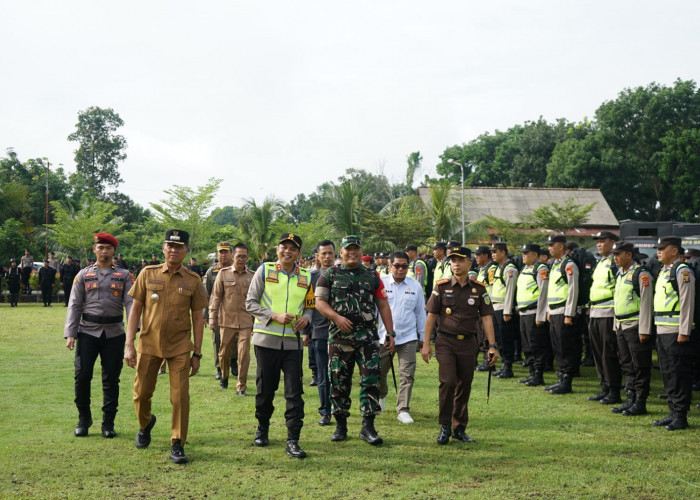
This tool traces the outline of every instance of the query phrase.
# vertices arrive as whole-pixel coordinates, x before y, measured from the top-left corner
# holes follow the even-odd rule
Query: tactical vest
[[[330,287],[329,304],[335,312],[352,321],[353,325],[353,331],[347,334],[340,331],[335,323],[331,322],[329,331],[334,342],[347,343],[354,339],[360,341],[370,341],[378,339],[376,310],[375,299],[374,295],[381,280],[371,271],[364,269],[348,269],[343,265],[332,267],[328,272]]]
[[[428,277],[426,272],[428,271],[427,264],[423,260],[416,256],[416,259],[411,262],[408,269],[407,276],[417,281],[416,278],[415,267],[417,262],[422,262],[425,272],[421,284],[424,290],[426,286]]]
[[[496,263],[490,260],[485,266],[479,268],[476,280],[484,284],[490,296],[492,290],[492,286],[494,279],[495,269],[498,267]]]
[[[620,270],[618,273],[614,290],[614,312],[616,320],[630,322],[639,320],[639,315],[641,300],[635,290],[634,281],[635,270],[640,266],[634,263],[629,270],[623,274]]]
[[[281,266],[275,263],[264,263],[263,276],[265,283],[265,287],[258,303],[276,314],[283,314],[287,313],[301,316],[304,310],[305,298],[311,282],[309,271],[297,266],[296,273],[289,276],[283,272]],[[256,318],[253,327],[253,332],[262,333],[278,336],[292,335],[296,336],[292,324],[282,324],[271,320],[266,326]]]
[[[608,308],[613,307],[613,300],[615,285],[615,277],[612,269],[616,267],[614,263],[612,254],[599,262],[594,269],[592,276],[593,282],[590,289],[590,302],[592,308]]]
[[[550,309],[555,309],[566,304],[569,287],[568,282],[562,273],[562,267],[567,267],[559,264],[565,260],[570,260],[567,256],[561,261],[552,265],[550,272],[548,287],[548,294],[547,301]]]
[[[493,284],[491,290],[490,296],[493,303],[504,303],[505,301],[507,288],[506,287],[504,273],[505,275],[507,269],[517,269],[511,261],[506,261],[503,266],[498,266],[495,271]]]
[[[538,300],[540,295],[540,290],[537,283],[537,276],[542,265],[540,262],[535,264],[523,267],[517,279],[516,302],[519,311],[526,311],[537,307]]]
[[[389,269],[389,265],[382,265],[384,266],[379,266],[377,269],[378,274],[381,276],[388,276],[390,273]]]
[[[434,276],[433,283],[437,283],[441,279],[448,278],[452,277],[452,273],[449,259],[445,257],[445,259],[438,263],[434,271]]]
[[[654,309],[654,321],[657,326],[680,326],[680,306],[678,293],[673,287],[670,279],[669,279],[671,268],[665,268],[660,271],[655,286]],[[685,263],[680,263],[677,268],[677,271],[684,267],[690,269]]]

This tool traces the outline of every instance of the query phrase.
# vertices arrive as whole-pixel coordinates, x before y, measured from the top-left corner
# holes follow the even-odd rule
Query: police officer
[[[134,300],[128,323],[124,358],[129,366],[136,369],[133,398],[140,429],[135,437],[135,446],[140,449],[148,448],[151,441],[151,431],[156,422],[156,417],[151,411],[151,401],[156,385],[159,368],[163,360],[167,360],[170,386],[170,399],[172,406],[171,426],[172,430],[170,459],[173,463],[182,464],[188,461],[184,448],[187,439],[190,403],[189,390],[189,378],[199,371],[202,354],[203,326],[203,309],[208,305],[203,285],[199,276],[182,265],[189,250],[189,232],[171,229],[167,231],[163,245],[164,263],[147,267],[141,272],[129,293]],[[137,358],[134,342],[139,323],[141,327]]]
[[[267,262],[257,269],[251,283],[246,301],[246,310],[255,317],[253,329],[253,341],[257,363],[255,413],[258,423],[254,444],[260,446],[268,446],[269,423],[274,410],[273,401],[279,384],[280,372],[284,372],[284,394],[286,401],[287,446],[285,452],[293,458],[303,458],[307,456],[298,443],[303,422],[304,410],[302,379],[302,349],[300,333],[308,324],[312,311],[307,299],[311,300],[309,271],[297,265],[303,239],[292,233],[283,233],[277,247],[277,262]]]
[[[406,246],[405,251],[409,257],[410,261],[407,276],[420,283],[424,290],[426,297],[429,293],[428,288],[428,268],[426,263],[418,254],[416,245],[411,244]]]
[[[598,252],[602,256],[593,272],[590,293],[590,311],[589,332],[591,349],[601,387],[601,391],[587,400],[596,401],[607,405],[620,403],[621,372],[618,351],[618,343],[613,326],[614,316],[613,300],[616,278],[616,267],[611,251],[614,244],[618,239],[617,235],[608,231],[601,231],[594,236]]]
[[[550,270],[547,295],[548,307],[547,317],[550,325],[550,335],[555,358],[559,369],[557,383],[544,387],[552,394],[565,394],[573,392],[571,385],[573,375],[579,370],[580,358],[580,351],[574,321],[577,313],[578,285],[578,266],[565,254],[566,236],[559,234],[549,236],[548,243],[550,253],[553,258],[552,265]]]
[[[61,282],[64,293],[64,302],[66,307],[68,306],[74,280],[80,270],[79,266],[73,261],[71,256],[68,255],[65,262],[61,268],[59,277]]]
[[[518,271],[516,267],[508,257],[507,245],[503,243],[495,243],[492,247],[492,256],[496,266],[490,295],[493,304],[495,323],[495,330],[496,338],[502,358],[503,363],[501,369],[496,372],[497,378],[513,378],[512,364],[514,360],[515,348],[515,339],[518,329],[515,306],[515,296]]]
[[[433,247],[433,255],[437,263],[434,272],[433,284],[441,280],[452,276],[450,262],[446,255],[447,247],[447,243],[443,241],[438,241]]]
[[[333,442],[347,439],[347,418],[350,414],[350,395],[354,366],[357,361],[360,374],[360,412],[364,417],[359,437],[373,446],[383,442],[374,427],[375,415],[380,412],[379,396],[380,356],[378,338],[376,311],[378,310],[386,330],[386,348],[393,353],[395,336],[391,312],[383,282],[376,273],[361,266],[362,246],[361,239],[355,235],[348,235],[342,239],[341,248],[343,263],[324,272],[318,279],[315,292],[316,308],[330,320],[329,337],[329,361],[332,411],[337,423],[336,429],[331,438]]]
[[[29,282],[30,276],[33,270],[34,261],[28,249],[25,249],[25,253],[21,258],[22,277],[22,281],[24,286],[24,293],[31,294],[31,288]]]
[[[485,286],[490,297],[495,272],[497,265],[491,258],[491,249],[486,245],[478,245],[474,252],[476,264],[476,276],[474,279]],[[476,371],[488,371],[490,368],[490,363],[488,357],[488,342],[481,326],[481,322],[477,322],[479,350],[483,355],[483,362],[476,367]],[[453,246],[459,246],[459,243],[452,241],[448,243],[448,254]],[[496,327],[494,322],[494,333]],[[470,272],[470,278],[473,273]],[[443,276],[444,279],[449,276]]]
[[[691,403],[692,381],[692,356],[691,335],[696,334],[693,330],[693,315],[695,303],[695,277],[691,269],[679,259],[683,252],[680,237],[669,236],[658,239],[657,252],[658,259],[664,266],[657,277],[654,300],[654,319],[657,329],[657,352],[665,391],[668,395],[669,415],[662,419],[653,421],[654,426],[663,426],[670,431],[688,428],[687,415]]]
[[[524,266],[518,276],[516,291],[516,302],[520,318],[520,327],[523,349],[530,372],[530,376],[518,381],[529,386],[535,386],[544,385],[543,374],[549,349],[550,341],[546,320],[547,308],[547,290],[549,271],[547,267],[539,261],[539,245],[528,243],[522,246],[523,262]]]
[[[653,303],[653,286],[651,273],[633,261],[634,247],[632,243],[620,241],[613,244],[612,253],[617,269],[616,282],[614,292],[614,308],[615,318],[614,327],[617,339],[620,364],[626,379],[625,387],[627,396],[626,402],[620,406],[611,408],[611,412],[631,416],[647,414],[646,403],[650,388],[653,344],[651,338]]]
[[[465,432],[468,421],[468,404],[478,348],[476,323],[480,320],[489,344],[488,356],[492,367],[498,359],[492,320],[493,308],[485,286],[470,279],[468,272],[471,264],[466,247],[451,247],[450,257],[453,277],[437,282],[426,306],[427,315],[425,331],[431,331],[439,317],[439,327],[435,345],[435,355],[439,365],[439,421],[441,428],[437,438],[437,443],[443,445],[448,443],[450,436],[463,442],[474,442]],[[432,353],[429,341],[424,343],[421,353],[424,362],[429,363]]]
[[[49,259],[44,259],[43,266],[39,271],[38,276],[38,282],[41,288],[42,294],[42,299],[44,303],[44,307],[51,307],[53,286],[55,282],[56,270],[48,264],[50,264]]]
[[[123,364],[125,337],[123,315],[124,308],[129,317],[133,300],[128,294],[133,282],[128,270],[112,266],[112,260],[118,243],[115,237],[107,233],[96,233],[94,237],[93,250],[97,258],[97,264],[80,271],[76,277],[74,289],[69,302],[64,329],[67,349],[75,350],[75,402],[80,417],[74,432],[76,437],[88,436],[88,430],[92,423],[91,406],[91,383],[95,361],[100,355],[102,371],[103,410],[102,437],[115,438],[114,422],[118,407],[119,389],[119,379]]]
[[[12,258],[11,261],[10,267],[7,272],[9,297],[11,307],[17,307],[19,296],[22,274],[22,270],[18,265],[16,259]]]

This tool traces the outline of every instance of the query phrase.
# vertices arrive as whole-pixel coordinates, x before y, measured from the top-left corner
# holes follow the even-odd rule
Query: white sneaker
[[[409,413],[404,411],[405,412],[400,412],[397,417],[398,420],[402,423],[406,424],[410,424],[414,423],[414,421],[411,417]]]
[[[385,410],[386,402],[386,398],[380,398],[379,401],[380,408],[380,412],[384,412]]]

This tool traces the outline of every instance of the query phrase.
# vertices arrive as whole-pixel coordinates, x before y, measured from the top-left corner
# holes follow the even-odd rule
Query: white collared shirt
[[[399,345],[416,340],[423,340],[426,317],[424,296],[422,286],[414,279],[407,277],[400,283],[395,281],[393,275],[389,274],[381,277],[385,287],[392,316],[394,329],[396,334],[395,343]],[[378,331],[380,343],[385,342],[386,329],[379,316],[379,327]]]

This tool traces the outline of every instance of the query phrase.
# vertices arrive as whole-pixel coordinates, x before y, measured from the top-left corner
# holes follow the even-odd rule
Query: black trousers
[[[42,285],[41,289],[42,291],[42,299],[44,303],[50,305],[52,301],[52,285],[46,286]]]
[[[512,364],[514,359],[515,347],[514,342],[518,329],[518,327],[516,323],[517,319],[515,316],[511,316],[511,320],[509,322],[505,322],[503,318],[503,310],[496,310],[494,313],[496,342],[504,364]]]
[[[622,375],[620,365],[620,359],[618,353],[618,341],[617,336],[613,329],[614,317],[607,318],[590,318],[589,324],[589,328],[591,347],[598,377],[602,385],[608,386],[611,391],[619,391],[621,386],[621,379]]]
[[[581,359],[581,337],[575,325],[565,325],[564,320],[565,316],[562,314],[550,315],[550,333],[553,352],[555,360],[561,372],[566,375],[573,376],[579,368]]]
[[[256,409],[255,416],[261,425],[268,425],[274,410],[274,397],[279,385],[280,373],[284,373],[284,394],[286,401],[286,407],[285,416],[287,429],[299,429],[303,426],[304,410],[304,402],[302,398],[303,390],[301,378],[302,350],[280,350],[254,346],[257,363],[256,382],[257,392],[255,401]]]
[[[104,331],[100,338],[80,332],[79,331],[76,343],[75,356],[75,403],[78,408],[91,406],[91,383],[96,358],[100,356],[102,371],[103,405],[102,409],[103,413],[114,415],[117,411],[118,404],[120,375],[122,368],[126,334],[107,339]]]
[[[541,326],[536,326],[536,314],[520,315],[520,328],[524,353],[526,354],[526,361],[538,371],[544,371],[545,367],[551,362],[552,352],[549,330],[549,326],[546,322]]]
[[[66,306],[68,305],[72,288],[73,283],[70,281],[64,281],[63,283],[62,281],[62,286],[64,293],[64,302]]]
[[[692,347],[691,342],[677,343],[678,334],[657,334],[657,353],[665,391],[668,395],[667,401],[669,409],[673,412],[687,413],[690,407],[692,392]],[[694,331],[691,335],[695,335]]]
[[[650,335],[648,341],[644,343],[639,342],[639,331],[638,325],[627,329],[617,331],[617,338],[619,357],[622,372],[625,376],[625,389],[636,393],[637,397],[646,399],[649,395],[651,378],[653,342]]]

